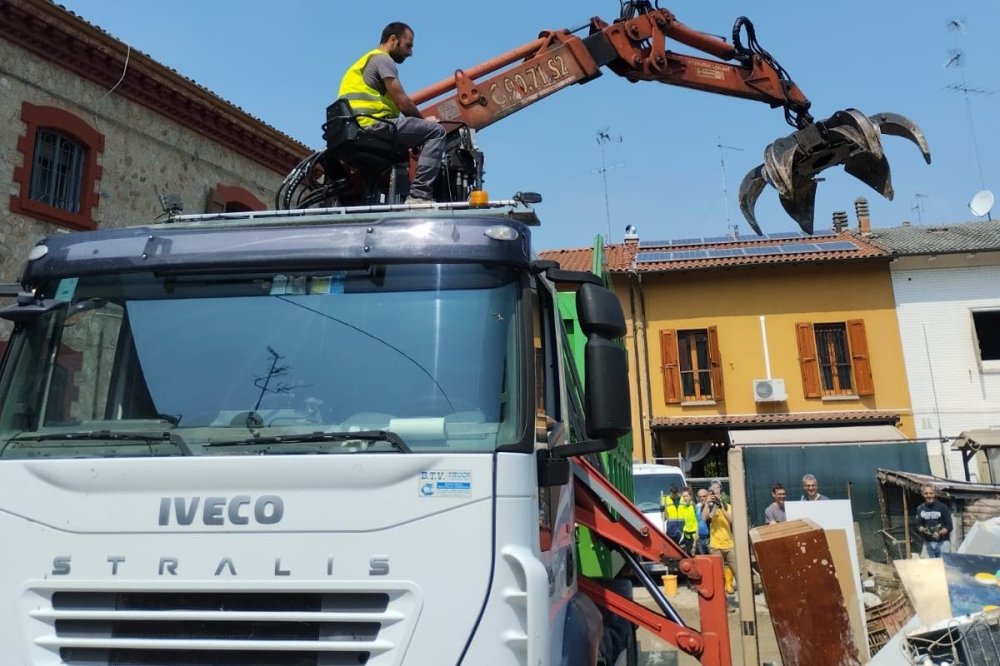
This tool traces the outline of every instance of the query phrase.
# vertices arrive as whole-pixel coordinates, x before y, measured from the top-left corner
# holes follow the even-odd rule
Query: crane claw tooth
[[[749,225],[758,236],[764,236],[755,216],[755,205],[761,193],[767,184],[763,174],[763,166],[757,166],[745,175],[740,185],[738,197],[740,208]]]
[[[915,123],[906,117],[895,113],[884,112],[870,116],[870,120],[877,125],[883,134],[902,137],[911,141],[919,148],[927,164],[931,164],[931,156],[929,146],[923,133]]]

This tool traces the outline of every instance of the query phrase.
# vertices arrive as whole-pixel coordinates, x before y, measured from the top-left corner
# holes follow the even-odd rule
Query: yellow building
[[[674,462],[681,456],[690,464],[693,476],[724,476],[727,448],[742,443],[870,441],[913,438],[914,428],[890,276],[888,253],[866,242],[861,235],[841,231],[804,238],[792,233],[761,239],[755,237],[688,239],[671,243],[642,241],[633,236],[607,250],[607,265],[630,326],[628,341],[633,384],[634,456],[636,460]],[[544,252],[568,269],[587,269],[589,250]]]

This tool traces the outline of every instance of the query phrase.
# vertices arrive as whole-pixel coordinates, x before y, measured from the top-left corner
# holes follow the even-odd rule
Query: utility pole
[[[717,149],[719,149],[722,181],[722,194],[725,206],[725,213],[727,232],[732,232],[734,238],[738,236],[738,225],[732,225],[728,200],[727,175],[724,154],[724,150],[743,151],[743,149],[738,147],[726,145],[721,142],[721,137],[718,137]]]

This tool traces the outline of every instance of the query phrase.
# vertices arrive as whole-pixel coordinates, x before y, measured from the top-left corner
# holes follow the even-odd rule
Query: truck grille
[[[51,594],[51,607],[34,609],[30,614],[50,627],[49,635],[36,639],[36,645],[55,651],[67,666],[335,666],[390,663],[396,661],[388,654],[405,639],[400,624],[406,624],[409,591],[396,590],[381,592],[340,592],[314,593],[249,591],[245,592],[79,591],[57,591]]]

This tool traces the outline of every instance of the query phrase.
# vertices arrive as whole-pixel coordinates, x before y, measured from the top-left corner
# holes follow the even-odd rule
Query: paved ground
[[[652,653],[644,659],[641,654],[639,662],[640,666],[696,666],[700,663],[691,656],[678,652],[674,647],[664,643],[645,630],[640,629],[638,636],[640,647],[640,653]],[[760,657],[760,664],[770,664],[780,666],[781,662],[770,618],[763,596],[756,596],[757,607],[758,650]],[[697,595],[682,583],[676,595],[668,599],[685,622],[696,629],[699,625]],[[739,613],[729,613],[730,640],[734,657],[734,666],[741,666],[744,662],[736,655],[742,655]],[[646,590],[639,587],[633,594],[635,600],[651,608],[657,609]],[[745,666],[758,666],[755,662]]]

